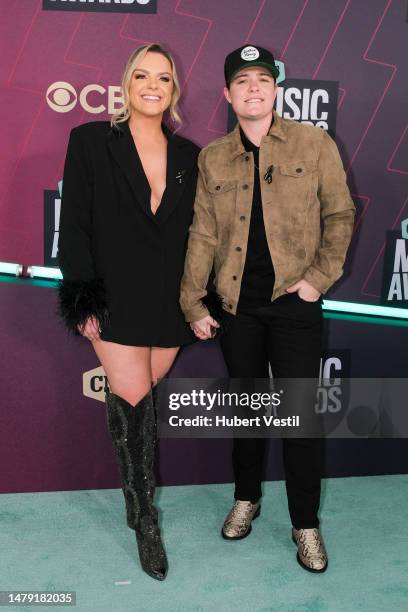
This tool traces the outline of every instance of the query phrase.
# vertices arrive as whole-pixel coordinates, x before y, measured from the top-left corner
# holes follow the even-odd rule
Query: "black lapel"
[[[131,187],[137,201],[147,216],[155,222],[155,215],[152,213],[150,205],[150,188],[132,136],[127,121],[119,124],[119,128],[113,127],[108,134],[108,145],[114,158],[124,173]]]
[[[152,213],[150,203],[150,187],[148,182],[132,136],[127,121],[119,124],[120,128],[112,128],[108,135],[108,145],[113,156],[125,175],[131,187],[136,199],[147,216],[155,222],[162,222],[167,220],[180,201],[186,185],[190,178],[190,174],[196,162],[196,158],[186,140],[175,135],[163,124],[163,130],[168,140],[167,153],[166,186],[161,202],[156,214]]]
[[[162,126],[168,140],[167,157],[166,188],[159,208],[156,215],[162,222],[167,220],[181,200],[185,187],[190,180],[193,169],[196,162],[196,155],[192,153],[192,149],[189,145],[188,141],[184,139],[172,134],[166,126]]]

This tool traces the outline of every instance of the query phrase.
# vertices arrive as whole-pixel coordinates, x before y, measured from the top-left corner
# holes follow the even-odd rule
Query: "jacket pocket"
[[[208,191],[211,195],[219,234],[219,240],[225,244],[231,229],[231,221],[233,218],[235,213],[237,194],[237,180],[213,180],[207,184]]]
[[[233,189],[236,189],[237,185],[237,180],[213,180],[209,182],[207,187],[209,192],[214,196],[221,195]]]
[[[282,210],[289,208],[292,216],[292,223],[296,226],[303,226],[305,222],[303,216],[308,208],[312,191],[317,188],[317,163],[314,159],[310,161],[298,161],[286,163],[279,166],[279,172],[276,177],[275,187],[277,197],[281,200]]]
[[[305,161],[291,162],[287,164],[283,164],[279,166],[280,171],[281,175],[293,177],[299,179],[304,177],[310,174],[317,169],[317,161],[312,160],[310,161]]]

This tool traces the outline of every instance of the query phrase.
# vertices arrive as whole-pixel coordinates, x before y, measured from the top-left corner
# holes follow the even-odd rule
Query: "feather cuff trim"
[[[109,313],[103,280],[95,279],[89,281],[67,280],[65,279],[60,282],[58,290],[59,298],[59,314],[68,329],[76,335],[79,335],[78,326],[83,326],[89,317],[93,316],[97,318],[101,326],[105,325],[109,323]]]

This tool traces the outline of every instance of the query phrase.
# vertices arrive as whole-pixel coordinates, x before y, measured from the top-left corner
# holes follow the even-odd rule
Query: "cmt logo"
[[[333,138],[335,134],[337,112],[338,90],[338,82],[334,81],[316,81],[300,79],[286,79],[282,87],[278,88],[278,94],[276,100],[276,110],[283,118],[290,119],[319,127],[328,131]]]
[[[109,388],[108,380],[104,370],[102,366],[94,369],[86,372],[83,375],[83,396],[103,402],[105,401],[105,395]]]
[[[401,238],[396,240],[395,247],[393,271],[388,294],[387,301],[395,300],[399,301],[408,299],[408,259],[407,240]]]
[[[342,408],[342,391],[341,382],[342,363],[340,357],[329,357],[321,360],[319,379],[319,384],[317,392],[317,401],[315,405],[315,410],[317,414],[335,414],[340,412]]]
[[[58,266],[58,262],[57,258],[58,254],[58,249],[59,229],[61,205],[62,181],[58,182],[58,191],[54,191],[48,190],[44,191],[44,266]]]
[[[350,382],[351,360],[352,354],[350,349],[332,349],[329,354],[324,354],[320,364],[319,381],[315,406],[315,413],[321,417],[325,435],[335,432],[344,419],[350,404],[350,395],[351,391]]]
[[[408,239],[408,218],[401,222],[401,234],[403,239]]]
[[[321,127],[328,131],[328,118],[329,116],[328,107],[330,100],[330,95],[327,89],[319,88],[313,90],[308,87],[298,87],[292,86],[285,89],[281,87],[278,90],[276,102],[276,110],[282,117]]]
[[[387,232],[386,245],[385,250],[381,299],[381,303],[388,306],[404,307],[408,307],[408,219],[401,221],[401,230],[391,230]]]
[[[76,106],[78,102],[83,109],[89,113],[94,114],[99,114],[107,111],[110,115],[115,112],[123,105],[123,98],[121,86],[113,86],[109,85],[107,88],[99,84],[89,84],[83,87],[78,93],[70,83],[62,81],[58,81],[49,86],[46,93],[46,100],[49,107],[54,111],[60,113],[66,113],[72,111]]]
[[[43,0],[43,10],[64,11],[75,11],[98,12],[138,13],[157,13],[157,0]]]

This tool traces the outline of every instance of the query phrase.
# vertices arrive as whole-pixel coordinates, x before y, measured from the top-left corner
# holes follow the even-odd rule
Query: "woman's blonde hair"
[[[174,60],[171,54],[158,44],[154,43],[139,47],[133,52],[129,58],[124,71],[122,79],[122,86],[124,102],[121,108],[112,115],[111,122],[111,127],[118,127],[119,124],[128,120],[131,113],[129,89],[130,89],[130,84],[134,71],[144,58],[148,52],[152,52],[161,54],[168,59],[171,65],[173,82],[173,90],[169,110],[172,120],[180,126],[182,122],[181,114],[178,107],[178,103],[180,96],[180,86]]]

